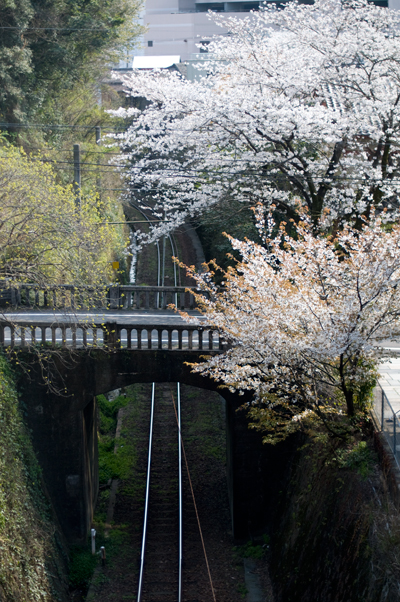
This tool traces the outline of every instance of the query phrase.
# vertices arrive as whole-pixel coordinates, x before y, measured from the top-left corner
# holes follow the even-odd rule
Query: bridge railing
[[[393,409],[384,391],[378,383],[374,390],[373,410],[377,421],[380,427],[381,431],[384,435],[391,449],[399,469],[400,469],[400,426],[399,417]]]
[[[185,311],[196,308],[195,299],[190,287],[155,286],[117,285],[98,287],[66,285],[62,285],[47,287],[42,287],[32,284],[22,284],[0,289],[0,306],[18,308],[22,307],[37,308],[65,308],[74,310],[85,309],[140,309],[149,310],[166,309],[170,303]]]
[[[84,323],[28,323],[18,322],[18,324],[2,321],[0,325],[0,345],[4,347],[19,348],[27,348],[37,346],[44,346],[55,349],[60,348],[80,349],[95,348],[102,348],[106,350],[112,350],[124,348],[141,350],[152,349],[183,350],[200,350],[209,351],[226,349],[227,345],[217,332],[195,325],[186,324],[178,325],[124,324],[108,323],[104,324]]]
[[[184,287],[162,286],[147,286],[122,285],[115,287],[110,287],[109,298],[109,303],[111,308],[115,308],[118,306],[122,309],[166,309],[170,304],[174,304],[180,309],[194,309],[196,305],[193,293],[191,292],[192,288]]]

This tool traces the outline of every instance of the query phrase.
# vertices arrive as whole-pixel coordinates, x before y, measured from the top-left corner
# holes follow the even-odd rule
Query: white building
[[[206,51],[207,43],[214,35],[228,34],[227,30],[217,26],[208,16],[207,11],[229,13],[229,16],[243,17],[250,11],[258,8],[261,2],[257,0],[242,0],[226,2],[218,2],[207,0],[145,0],[145,5],[140,20],[147,30],[133,55],[138,56],[179,56],[182,62],[187,61],[195,53]],[[382,6],[388,6],[388,1],[391,8],[400,9],[400,0],[375,0],[375,4]],[[120,63],[119,69],[131,69],[133,56],[129,56],[126,60]],[[203,42],[203,50],[199,49],[198,45]],[[302,0],[308,3],[310,0]]]
[[[143,52],[145,56],[174,55],[179,55],[182,61],[189,59],[192,54],[199,52],[198,44],[203,41],[205,51],[207,43],[214,35],[228,32],[219,27],[209,18],[207,11],[210,9],[216,12],[227,12],[240,17],[246,12],[258,7],[259,3],[252,0],[243,0],[239,2],[219,3],[202,0],[146,0],[143,22],[148,29],[143,38]]]
[[[188,60],[192,54],[200,52],[198,45],[203,41],[204,51],[206,51],[207,42],[215,35],[226,34],[227,30],[217,26],[208,16],[208,10],[228,13],[232,16],[242,17],[251,10],[259,8],[259,0],[243,0],[231,2],[211,2],[207,0],[145,0],[145,5],[140,20],[147,30],[133,55],[120,62],[119,68],[124,70],[132,68],[132,56],[179,56],[182,62]]]

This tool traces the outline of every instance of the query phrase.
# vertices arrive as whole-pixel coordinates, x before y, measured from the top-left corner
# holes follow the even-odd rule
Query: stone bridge
[[[101,316],[95,313],[85,315],[37,312],[29,313],[6,313],[0,323],[0,342],[4,347],[13,348],[20,364],[29,368],[29,373],[20,368],[18,386],[27,424],[32,432],[33,441],[43,473],[44,481],[63,531],[70,541],[84,540],[90,528],[98,490],[97,419],[96,396],[134,383],[177,382],[217,391],[216,382],[192,372],[188,364],[199,361],[202,356],[220,354],[226,346],[218,334],[204,328],[199,319],[197,324],[187,324],[171,312],[153,311],[148,313],[107,311]],[[245,539],[264,523],[266,488],[260,476],[263,463],[267,462],[279,472],[281,450],[272,451],[266,461],[260,434],[248,429],[245,414],[236,410],[247,400],[222,388],[219,392],[226,400],[227,448],[227,470],[233,533],[236,540]],[[47,370],[51,387],[44,386],[43,375]],[[41,359],[40,351],[49,352],[50,361]]]
[[[153,315],[147,315],[146,321],[138,323],[123,323],[93,319],[74,322],[60,316],[52,323],[36,321],[26,321],[22,315],[0,322],[0,344],[13,348],[34,347],[38,345],[48,348],[57,349],[63,348],[72,350],[83,349],[90,350],[99,349],[110,351],[122,348],[132,350],[154,349],[207,351],[223,350],[226,346],[219,334],[203,327],[199,324],[171,323],[157,323],[152,321]],[[36,316],[40,319],[40,313]]]

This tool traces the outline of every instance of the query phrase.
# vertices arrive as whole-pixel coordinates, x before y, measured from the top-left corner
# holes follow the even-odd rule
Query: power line
[[[0,122],[0,127],[31,128],[55,129],[58,128],[84,129],[89,130],[95,129],[100,124],[88,126],[69,124],[35,124],[11,122]],[[312,145],[317,149],[320,144],[324,141],[320,139],[307,138],[307,139],[298,138],[292,142],[297,143],[304,143]],[[102,130],[117,133],[122,133],[127,132],[127,128],[121,129],[117,128],[113,128],[110,126],[100,126]],[[197,130],[189,129],[187,130],[180,130],[181,135],[182,134],[198,133]],[[390,141],[390,146],[396,147],[400,146],[400,139]],[[269,144],[280,144],[285,143],[285,140],[271,140]],[[232,159],[232,161],[247,161],[243,159]],[[377,144],[377,142],[371,139],[371,142]],[[237,125],[241,125],[239,121]],[[34,148],[41,148],[39,147],[31,147]],[[336,144],[333,142],[329,144]]]
[[[29,144],[29,148],[32,149],[41,151],[44,153],[71,153],[74,152],[70,149],[58,149],[54,147],[42,148],[44,147],[30,146]],[[108,152],[107,150],[101,151],[97,151],[89,149],[84,149],[80,148],[82,153],[94,154],[98,154],[106,156],[113,155],[122,156],[121,152]],[[104,130],[104,127],[101,128]]]
[[[111,27],[104,28],[106,27],[98,28],[84,28],[62,27],[32,27],[10,26],[0,26],[0,30],[7,30],[30,31],[89,31],[94,31],[107,32],[116,29]]]
[[[121,222],[122,221],[114,222],[99,222],[98,226],[99,225],[113,225],[136,224],[161,223],[169,223],[175,221],[173,220],[168,220],[160,219],[158,220],[149,218],[148,220],[133,220]]]
[[[181,170],[171,168],[163,170],[163,175],[164,179],[177,178],[188,180],[191,179],[201,183],[203,179],[213,175],[218,181],[225,177],[247,178],[257,176],[258,180],[268,181],[272,183],[286,181],[292,176],[302,180],[306,178],[306,175],[298,173],[288,175],[280,173],[275,175],[260,173],[257,169],[239,170],[234,172],[222,171],[203,170],[199,169]],[[389,180],[366,179],[363,177],[337,175],[330,179],[323,175],[312,174],[312,180],[317,183],[325,183],[329,185],[341,182],[355,182],[361,183],[366,186],[371,185],[378,185],[387,186],[400,184],[400,176],[392,178]],[[104,164],[81,162],[81,169],[82,173],[105,174],[115,174],[127,175],[128,170],[139,170],[143,168],[133,165],[122,167]],[[74,170],[74,165],[73,161],[62,161],[47,159],[33,158],[32,161],[39,161],[43,163],[49,163],[53,170],[59,171]],[[163,190],[164,183],[157,187],[148,187],[144,184],[135,186],[128,183],[126,189],[119,189],[128,192],[131,190],[136,190],[145,192],[150,190],[159,192],[178,191],[181,189],[169,187]],[[143,178],[146,174],[150,175],[154,178],[160,178],[161,171],[150,171],[143,174],[138,174]],[[94,167],[92,169],[84,167],[87,165]],[[212,183],[207,180],[204,184]],[[4,155],[0,158],[9,158]]]
[[[307,173],[303,176],[301,172],[292,173],[286,174],[278,173],[273,176],[267,173],[265,174],[260,173],[257,167],[230,172],[224,171],[214,171],[209,169],[195,168],[182,168],[174,167],[153,170],[145,173],[150,175],[155,174],[156,176],[161,173],[172,172],[171,177],[182,176],[188,174],[197,178],[209,175],[220,176],[231,176],[256,175],[261,178],[268,178],[272,180],[282,179],[283,174],[285,178],[296,177],[306,177]],[[101,171],[109,174],[111,169],[122,172],[127,168],[128,171],[133,169],[138,170],[150,169],[134,165],[120,165],[106,164],[94,162],[81,162],[81,166],[89,166],[99,168],[97,169],[85,169],[86,172],[94,172]],[[368,183],[380,182],[380,181],[373,178],[366,180],[363,176],[359,177],[353,176],[333,176],[330,178],[325,175],[309,174],[313,179],[331,181],[343,180],[348,181],[358,181],[362,180]],[[31,157],[29,160],[52,164],[67,165],[74,166],[74,161],[62,161],[49,158]],[[389,179],[381,180],[381,184],[387,184],[399,180],[400,176]],[[0,158],[8,158],[8,155],[0,155]],[[264,164],[260,162],[260,169]]]
[[[57,129],[61,129],[68,128],[75,129],[94,130],[99,125],[87,126],[67,124],[34,124],[18,123],[4,122],[0,122],[0,128],[4,127],[7,128],[11,127],[16,128],[30,128]],[[105,126],[101,126],[103,130],[119,133],[126,130],[121,130]]]

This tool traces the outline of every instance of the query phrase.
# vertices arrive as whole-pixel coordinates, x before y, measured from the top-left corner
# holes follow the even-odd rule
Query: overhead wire
[[[213,600],[213,602],[216,602],[215,590],[213,584],[209,563],[204,541],[204,539],[197,507],[190,473],[185,449],[177,413],[176,406],[173,393],[171,389],[170,390],[172,399],[180,438],[182,450],[189,482],[197,522],[202,545],[204,557],[206,562],[207,572],[210,584]]]
[[[215,171],[208,169],[190,169],[166,168],[159,170],[159,173],[163,172],[165,178],[195,178],[197,182],[202,178],[210,175],[222,177],[236,176],[234,177],[257,175],[257,178],[274,182],[278,180],[282,180],[282,174],[278,172],[275,176],[267,173],[261,173],[256,168],[251,169],[232,171]],[[390,185],[390,183],[395,183],[400,182],[400,175],[387,180],[380,180],[377,178],[370,178],[366,180],[361,176],[348,176],[336,175],[332,178],[328,178],[325,174],[319,175],[315,174],[311,174],[313,180],[331,182],[332,180],[336,181],[357,182],[363,180],[365,184],[379,184]],[[87,173],[121,173],[126,169],[144,170],[142,167],[133,165],[125,166],[121,166],[93,162],[81,162],[81,171]],[[38,157],[33,157],[29,160],[52,164],[54,169],[62,170],[67,169],[74,170],[74,161],[62,161],[54,159],[46,159]],[[302,174],[295,173],[291,174],[285,174],[284,179],[293,176],[299,177]],[[0,155],[0,158],[8,158],[8,155]],[[87,164],[94,169],[89,169],[85,167]],[[69,167],[56,167],[59,165],[71,166]],[[149,190],[146,188],[140,187],[140,190]],[[151,189],[160,191],[160,188],[153,188]],[[130,190],[133,187],[129,186],[126,190]],[[174,190],[169,187],[168,190]]]
[[[264,163],[260,162],[260,168],[255,167],[233,171],[217,170],[175,167],[159,169],[158,173],[163,173],[165,178],[177,178],[194,179],[198,182],[202,178],[211,175],[215,177],[243,177],[257,175],[257,178],[266,181],[275,182],[283,177],[279,172],[275,175],[268,173],[259,173]],[[127,164],[123,165],[85,161],[80,163],[82,173],[109,173],[117,172],[121,173],[127,170],[143,170],[143,167],[128,163],[129,158],[127,158]],[[25,124],[6,122],[0,122],[0,127],[5,126],[35,128],[65,128],[95,130],[96,126],[85,126],[69,124]],[[54,170],[74,170],[74,161],[62,161],[50,158],[31,157],[31,160],[51,163]],[[376,178],[364,179],[364,183],[369,185],[382,184],[386,186],[397,185],[400,180],[400,176],[383,181]],[[363,178],[347,175],[335,175],[333,179],[337,182],[358,182]],[[130,191],[134,190],[153,191],[161,192],[159,187],[136,187],[128,184],[127,189],[107,189],[111,190]],[[312,174],[313,181],[331,183],[332,178],[327,178],[326,174]],[[119,156],[124,160],[124,155],[117,152],[106,152],[86,150],[88,154],[95,154]],[[232,164],[249,163],[246,159],[234,158],[228,163]],[[64,153],[73,152],[66,149],[52,149],[57,153]],[[177,191],[180,189],[168,187],[168,191]],[[118,133],[117,129],[109,128],[111,132]],[[220,157],[215,157],[215,161],[220,163]],[[291,175],[299,177],[303,175],[296,173]],[[400,143],[390,143],[397,147]],[[89,170],[87,166],[95,168]],[[157,176],[157,170],[153,171]],[[285,173],[284,178],[289,177]],[[307,142],[313,143],[313,140]],[[0,155],[6,158],[8,156]],[[57,167],[61,165],[66,167]],[[45,153],[47,149],[43,149]]]
[[[13,122],[0,122],[0,127],[30,128],[36,129],[37,128],[49,129],[64,128],[78,129],[95,130],[96,127],[99,127],[99,124],[89,126],[72,124],[36,124]],[[307,138],[306,140],[298,139],[291,142],[303,143],[313,145],[316,150],[318,145],[322,143],[320,138]],[[103,132],[105,130],[108,132],[120,134],[121,133],[126,132],[126,128],[122,129],[109,126],[100,126]],[[285,140],[271,140],[269,144],[281,144],[285,142]],[[400,140],[398,141],[391,141],[389,145],[393,146],[400,147]],[[192,133],[194,129],[189,129],[185,131],[180,130],[180,134],[188,133]],[[233,159],[236,161],[246,161],[242,159]],[[329,144],[335,144],[334,140]],[[241,125],[239,121],[237,125]],[[205,128],[200,128],[201,130]],[[339,140],[335,142],[340,142]],[[380,141],[375,141],[377,143]],[[374,140],[370,141],[374,142]]]
[[[14,26],[0,26],[0,30],[11,30],[32,31],[45,31],[49,30],[60,31],[104,31],[104,32],[113,30],[115,27],[88,28],[60,27],[36,27]]]

